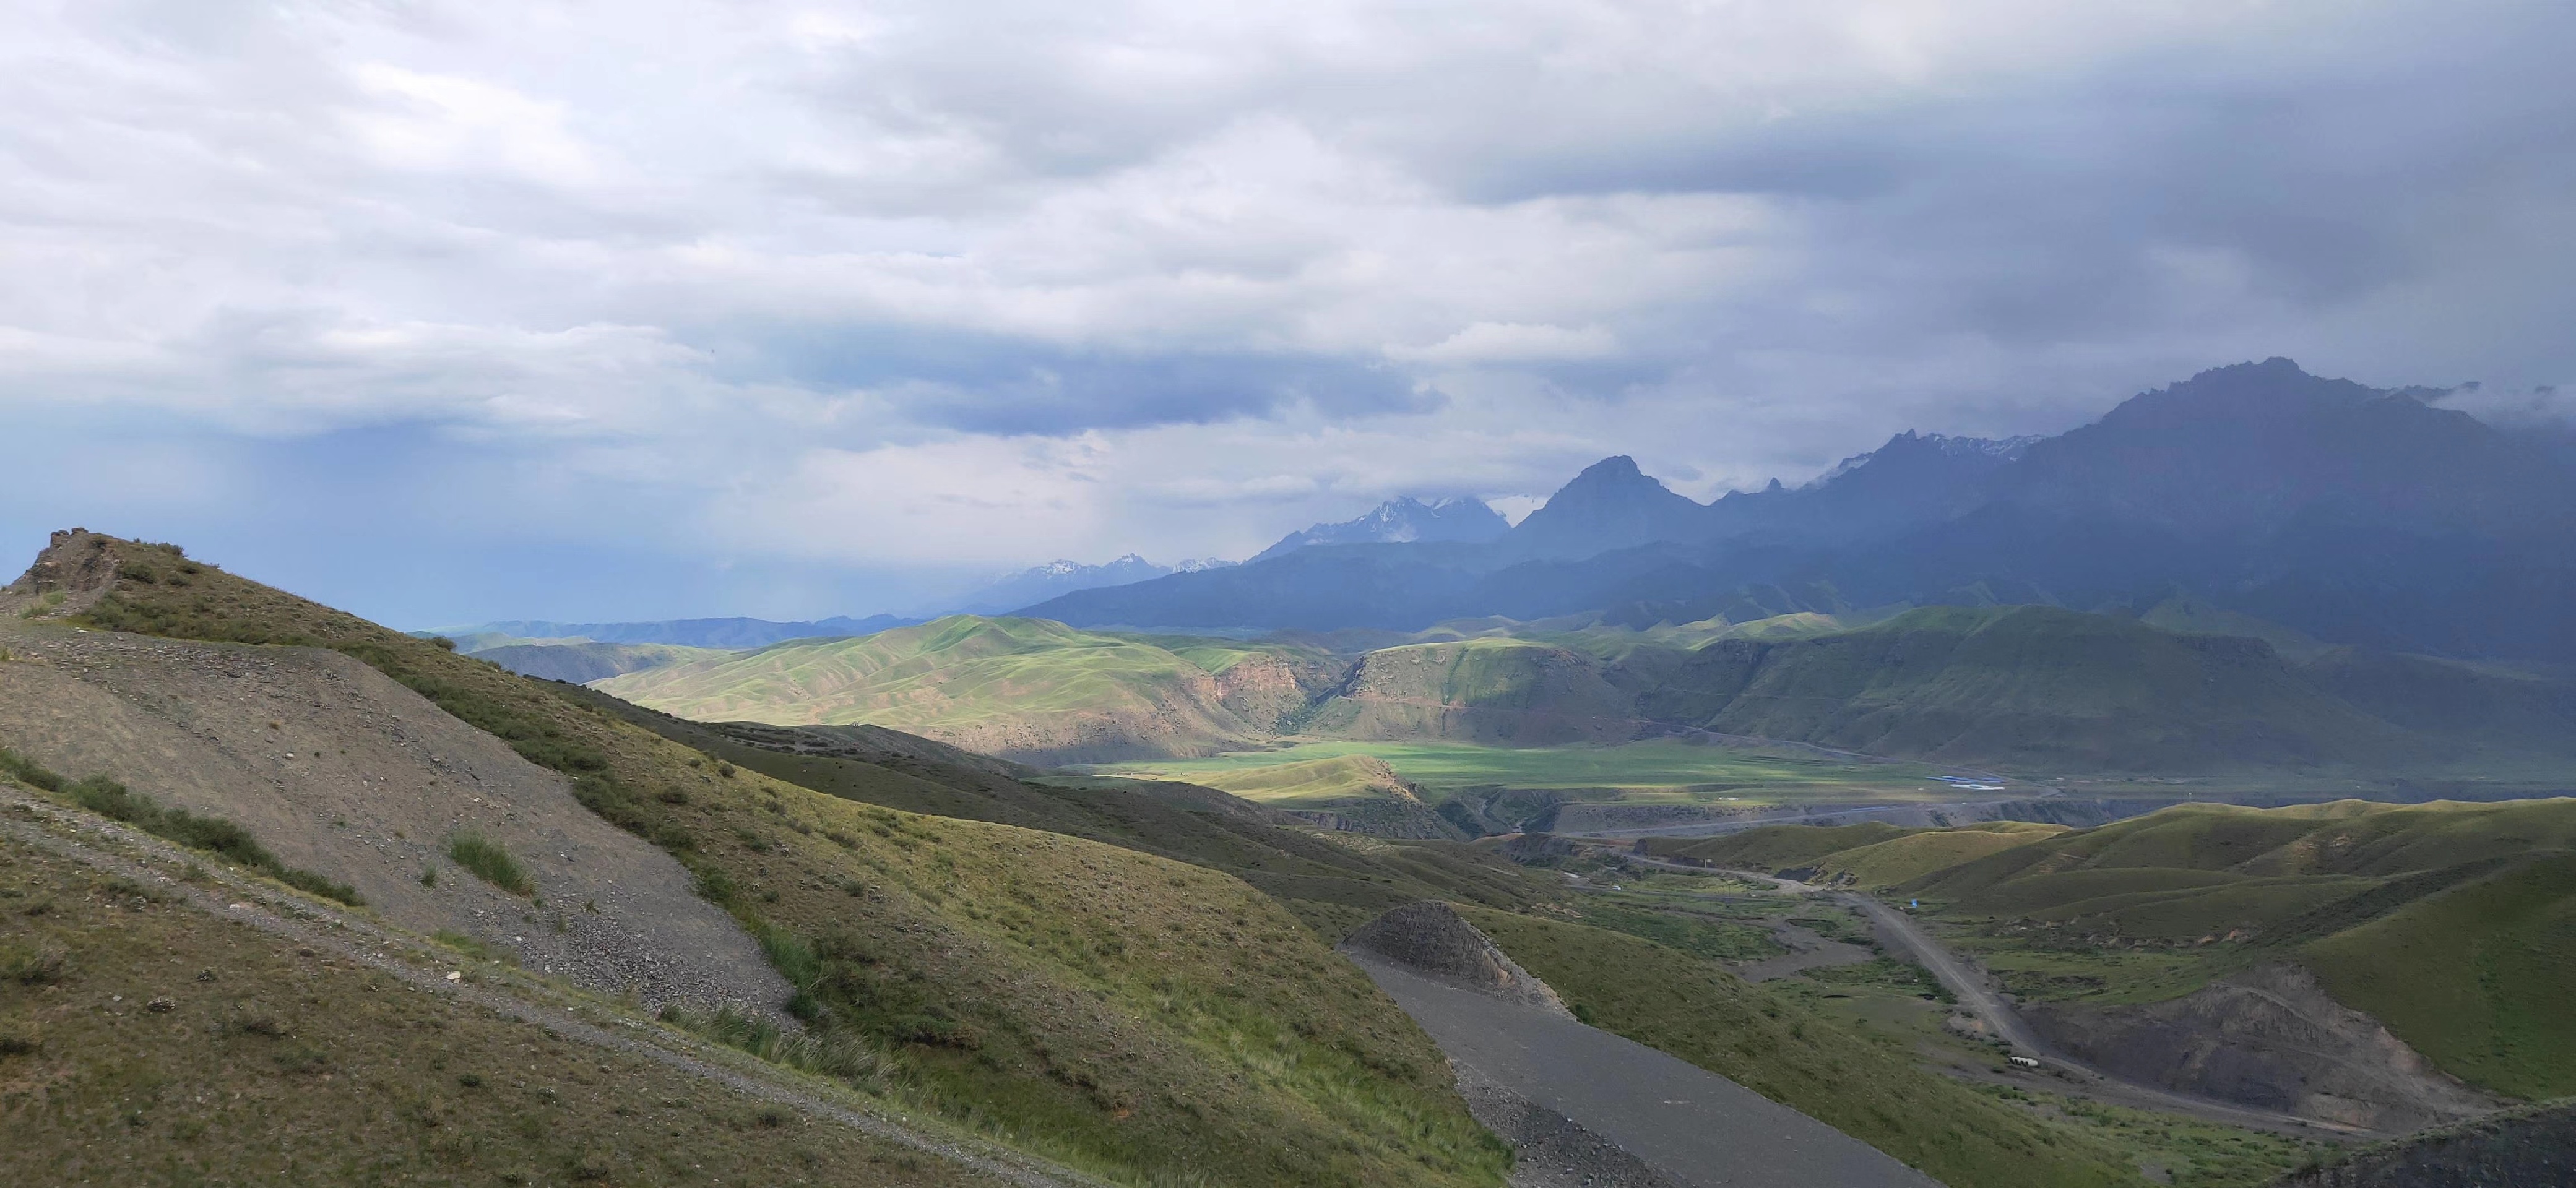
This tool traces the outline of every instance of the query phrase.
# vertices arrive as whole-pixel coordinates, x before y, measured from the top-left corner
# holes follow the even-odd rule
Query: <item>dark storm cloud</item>
[[[765,327],[723,340],[713,351],[718,376],[831,390],[860,390],[917,425],[979,433],[1048,434],[1265,416],[1294,405],[1332,416],[1426,409],[1437,397],[1388,363],[1301,354],[1265,355],[1243,352],[1120,353],[1056,348],[1002,336],[918,332],[857,324],[849,327]]]
[[[278,506],[364,506],[400,496],[368,473],[475,492],[452,548],[521,549],[514,509],[543,508],[552,532],[695,565],[757,549],[795,565],[981,567],[1073,555],[1239,553],[1406,490],[1541,496],[1588,459],[1628,452],[1698,494],[1812,473],[1901,429],[2002,433],[2064,429],[2130,393],[2216,364],[2279,354],[2375,384],[2490,382],[2483,412],[2550,417],[2576,373],[2576,135],[2576,7],[2522,0],[2277,0],[2271,3],[1830,0],[1810,5],[1458,0],[1272,7],[944,2],[555,5],[0,5],[14,35],[0,46],[0,253],[0,404],[65,458],[62,495],[186,523]],[[108,490],[116,425],[152,422],[159,474],[202,478]]]

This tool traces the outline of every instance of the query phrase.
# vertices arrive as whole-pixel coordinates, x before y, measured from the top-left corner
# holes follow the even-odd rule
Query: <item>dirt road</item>
[[[2053,1050],[1995,991],[1984,975],[1936,940],[1912,916],[1868,896],[1756,872],[1686,866],[1630,855],[1630,863],[1701,874],[1721,873],[1729,877],[1767,883],[1784,892],[1828,898],[1869,919],[1883,946],[1901,951],[1934,975],[1957,999],[1960,1006],[1978,1018],[2017,1055],[2041,1061],[2045,1070],[2062,1081],[2061,1091],[2144,1109],[2177,1112],[2218,1122],[2311,1137],[2338,1138],[2374,1138],[2377,1132],[2188,1094],[2122,1078]]]

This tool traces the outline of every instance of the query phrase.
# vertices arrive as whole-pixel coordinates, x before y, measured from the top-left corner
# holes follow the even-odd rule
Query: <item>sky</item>
[[[2058,432],[2205,367],[2277,355],[2376,386],[2477,384],[2490,416],[2558,416],[2576,361],[2576,7],[2559,0],[1845,0],[935,3],[0,0],[0,547],[3,568],[67,525],[186,544],[194,555],[395,625],[913,611],[991,575],[1052,559],[1246,557],[1288,532],[1404,494],[1481,496],[1518,515],[1596,458],[1623,453],[1691,497],[1811,477],[1905,429],[1981,435]]]

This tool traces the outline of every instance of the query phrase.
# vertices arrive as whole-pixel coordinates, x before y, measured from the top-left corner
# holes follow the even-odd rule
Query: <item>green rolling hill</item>
[[[2513,762],[2533,772],[2564,770],[2576,756],[2576,683],[2457,662],[2317,645],[2283,628],[2173,599],[2140,618],[2036,606],[1926,607],[1850,626],[1819,614],[1628,631],[1590,624],[1447,623],[1410,641],[1339,654],[1311,644],[1090,632],[1039,619],[958,616],[865,637],[795,641],[747,653],[699,655],[589,682],[617,696],[692,720],[801,725],[870,724],[912,732],[980,752],[1041,764],[1096,764],[1255,752],[1286,742],[1477,746],[1506,755],[1704,730],[1899,758],[2034,773],[2457,775]]]
[[[595,683],[603,692],[699,721],[750,721],[781,725],[870,724],[910,731],[980,752],[1043,763],[1094,762],[1243,748],[1267,739],[1288,713],[1303,708],[1312,655],[1282,646],[1233,646],[1214,640],[1163,641],[1082,631],[1044,620],[955,616],[858,638],[793,641],[745,654],[649,670]]]
[[[534,764],[527,777],[623,831],[611,835],[686,869],[697,909],[725,920],[742,953],[792,997],[751,1007],[796,1016],[802,1032],[745,1020],[704,1019],[707,1034],[910,1110],[1122,1183],[1187,1183],[1212,1175],[1245,1184],[1499,1184],[1508,1156],[1469,1116],[1431,1042],[1284,901],[1222,868],[1229,861],[1318,900],[1406,894],[1433,885],[1398,872],[1455,870],[1470,885],[1493,863],[1435,857],[1404,866],[1261,823],[1231,829],[1221,804],[1188,809],[1131,791],[1057,801],[1055,812],[1166,841],[1167,852],[999,821],[902,811],[778,778],[644,728],[589,690],[526,678],[149,545],[66,534],[39,570],[83,590],[13,589],[37,610],[25,621],[13,599],[7,627],[66,646],[103,639],[127,665],[188,664],[209,640],[234,664],[264,671],[312,654],[357,661],[405,707],[298,752],[404,743],[403,717],[484,732],[498,763]],[[356,838],[324,814],[259,814],[271,782],[253,777],[202,794],[238,800],[211,807],[269,831],[258,839],[280,853],[311,851],[323,872],[380,868],[400,836]],[[928,743],[888,749],[889,767],[844,770],[923,801],[1001,803],[1007,780],[980,761],[949,765]],[[388,1062],[327,1091],[290,1083],[364,1123],[411,1107],[366,1086],[406,1087]],[[358,1027],[380,1046],[437,1023],[393,1010],[309,1024],[316,1042]],[[398,1155],[458,1144],[511,1156],[518,1140],[404,1124]],[[336,1001],[292,979],[221,985],[288,1010]],[[541,1100],[520,1093],[518,1111],[437,1111],[468,1126],[537,1115],[527,1138],[553,1147]],[[148,1167],[185,1153],[185,1130],[117,1128]],[[589,1078],[580,1055],[514,1054],[506,1077]],[[0,1024],[16,1026],[37,1003],[13,982],[0,991]],[[560,1141],[614,1141],[624,1124],[608,1113]],[[215,1069],[217,1081],[247,1089],[267,1065],[261,1048],[250,1065]],[[96,1136],[47,1119],[39,1128],[74,1154]],[[533,925],[587,913],[551,899],[526,906]],[[758,1122],[752,1098],[726,1115],[755,1130],[786,1122]],[[467,801],[464,787],[402,793]],[[63,959],[74,970],[92,959],[84,941]],[[111,730],[114,724],[71,721],[60,731]],[[249,962],[217,976],[259,977]],[[344,695],[318,684],[308,700]]]
[[[1625,671],[1574,651],[1518,639],[1490,638],[1457,642],[1401,646],[1369,652],[1307,721],[1307,731],[1318,736],[1389,741],[1440,739],[1508,746],[1548,746],[1579,742],[1619,742],[1636,736],[1635,692],[1613,683]]]
[[[2290,961],[2308,969],[2337,1003],[2367,1012],[2450,1074],[2499,1093],[2534,1099],[2576,1093],[2576,1027],[2559,1007],[2565,986],[2576,985],[2576,798],[2396,806],[2354,800],[2270,809],[2187,803],[2099,828],[2069,831],[2038,826],[1902,831],[1880,826],[1766,828],[1710,840],[1657,840],[1648,851],[1754,870],[1800,869],[1926,903],[2024,997],[2113,1006],[2170,1000],[2260,963]]]
[[[1458,839],[1460,832],[1440,816],[1385,760],[1370,755],[1345,755],[1258,767],[1222,769],[1186,774],[1165,775],[1145,770],[1133,773],[1155,779],[1184,779],[1330,827],[1385,837]]]
[[[2041,770],[2206,771],[2257,768],[2394,768],[2456,761],[2482,746],[2564,755],[2576,741],[2576,706],[2560,683],[2487,674],[2462,666],[2390,658],[2312,672],[2287,662],[2269,644],[2242,636],[2177,635],[2129,619],[2036,606],[1924,609],[1861,629],[1791,641],[1721,640],[1703,647],[1640,702],[1644,716],[1731,733],[1801,741],[1880,754]],[[2514,711],[2509,721],[2477,729],[2442,716],[2441,699],[2472,694]]]

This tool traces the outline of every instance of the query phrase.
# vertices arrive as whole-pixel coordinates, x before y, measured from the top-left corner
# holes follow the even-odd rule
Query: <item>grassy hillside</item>
[[[1226,872],[1274,897],[1321,935],[1334,940],[1390,907],[1428,897],[1519,909],[1555,891],[1517,867],[1467,846],[1443,843],[1328,840],[1303,823],[1203,787],[1146,780],[1042,773],[899,735],[856,734],[869,728],[789,728],[691,723],[584,690],[575,694],[601,709],[726,761],[835,797],[902,810],[1025,826],[1089,839]]]
[[[1551,986],[1587,1021],[1730,1078],[1849,1133],[1950,1184],[1991,1188],[2131,1184],[2140,1182],[2117,1151],[1987,1099],[1965,1085],[1923,1070],[1904,1047],[1856,1034],[1789,1000],[1769,995],[1709,962],[1646,940],[1586,926],[1486,911],[1470,911],[1469,918],[1517,961]]]
[[[1112,773],[1154,773],[1201,782],[1226,778],[1226,773],[1339,757],[1366,756],[1382,760],[1403,779],[1437,793],[1481,787],[1607,792],[1678,799],[1731,798],[1750,803],[1790,803],[1818,800],[1954,799],[1956,794],[1929,782],[1924,766],[1824,759],[1758,748],[1748,749],[1661,740],[1606,746],[1575,745],[1539,748],[1508,748],[1456,742],[1374,742],[1334,740],[1303,743],[1275,750],[1104,765],[1092,769]]]
[[[959,616],[861,638],[804,640],[605,677],[604,690],[697,721],[887,725],[976,750],[1050,765],[1203,756],[1310,739],[1537,749],[1619,743],[1679,726],[1905,758],[2036,771],[2200,773],[2270,770],[2431,774],[2504,756],[2565,767],[2576,754],[2576,684],[2430,659],[2326,647],[2274,626],[2176,599],[2140,619],[2038,606],[1924,607],[1888,617],[1797,614],[1734,624],[1716,620],[1635,631],[1571,623],[1455,622],[1418,635],[1298,642],[1254,642],[1079,630],[1046,620]],[[504,660],[574,665],[540,675],[584,675],[650,658],[510,650]]]
[[[1539,746],[1626,740],[1635,734],[1635,692],[1614,686],[1601,663],[1573,651],[1515,639],[1483,638],[1456,642],[1388,648],[1368,653],[1332,697],[1317,707],[1306,726],[1309,733],[1327,737],[1384,740],[1456,740],[1494,745]]]
[[[2293,628],[2234,611],[2222,610],[2190,596],[2175,596],[2156,605],[2140,616],[2140,621],[2158,629],[2179,634],[2261,639],[2283,656],[2304,664],[2336,649]]]
[[[682,1182],[962,1185],[995,1183],[848,1127],[822,1125],[629,1052],[571,1045],[542,1028],[444,997],[415,994],[394,978],[244,927],[222,925],[173,897],[0,836],[0,1066],[0,1175],[20,1184],[260,1184]]]
[[[1768,826],[1705,838],[1644,838],[1645,852],[1652,856],[1693,859],[1728,868],[1774,872],[1811,866],[1831,855],[1921,831],[1872,821],[1840,826],[1786,825]]]
[[[1723,640],[1709,645],[1641,703],[1649,715],[1726,732],[1803,741],[1882,754],[2041,768],[2185,771],[2231,766],[2403,763],[2450,755],[2445,746],[2369,715],[2313,686],[2258,640],[2171,634],[2127,620],[2034,606],[1998,608],[1925,608],[1861,630],[1786,642]]]
[[[326,646],[363,660],[572,779],[577,796],[606,818],[669,849],[696,871],[701,893],[731,910],[800,992],[788,1006],[822,1035],[874,1051],[892,1090],[1015,1144],[1132,1183],[1216,1175],[1244,1184],[1496,1183],[1505,1157],[1466,1115],[1430,1042],[1359,974],[1274,901],[1224,873],[1081,839],[991,823],[919,816],[825,795],[711,758],[598,709],[564,686],[543,684],[193,562],[184,584],[167,580],[182,563],[175,553],[119,541],[121,576],[88,616],[93,627],[237,642]]]
[[[2087,831],[1944,831],[1775,830],[1662,848],[1746,866],[1807,865],[1920,899],[1966,932],[1960,938],[2023,997],[2099,1003],[2143,1002],[2175,997],[2258,962],[2289,959],[2308,966],[2337,1001],[2371,1014],[2446,1071],[2501,1093],[2534,1098],[2576,1093],[2576,1028],[2558,1008],[2563,987],[2576,983],[2576,798],[2524,801],[2398,805],[2348,801],[2265,810],[2193,803]],[[1952,854],[1962,860],[1899,878]],[[1864,844],[1818,853],[1840,839]]]
[[[2497,872],[2307,945],[2301,954],[2339,1001],[2375,1016],[2454,1074],[2504,1093],[2534,1100],[2576,1094],[2576,1018],[2566,1010],[2565,994],[2576,981],[2576,855],[2560,852],[2513,863]]]
[[[1927,830],[1831,854],[1817,863],[1817,879],[1872,889],[1906,884],[1977,858],[2041,842],[2064,832],[2066,827],[2019,822],[1995,822],[1959,828]]]
[[[1387,838],[1422,838],[1459,839],[1462,833],[1430,807],[1384,761],[1368,756],[1344,756],[1270,766],[1228,770],[1203,778],[1202,783],[1230,794],[1336,828]]]
[[[865,723],[898,728],[981,752],[1046,762],[1099,761],[1157,755],[1190,754],[1255,744],[1277,725],[1281,685],[1300,709],[1295,656],[1284,649],[1223,646],[1219,641],[1195,640],[1186,656],[1140,638],[1081,631],[1047,620],[954,616],[859,638],[793,641],[745,654],[651,670],[598,682],[601,689],[638,704],[700,721],[740,720],[779,724]]]
[[[1282,808],[1322,806],[1341,801],[1413,797],[1402,780],[1381,760],[1368,756],[1354,755],[1216,772],[1198,782],[1254,802]]]

